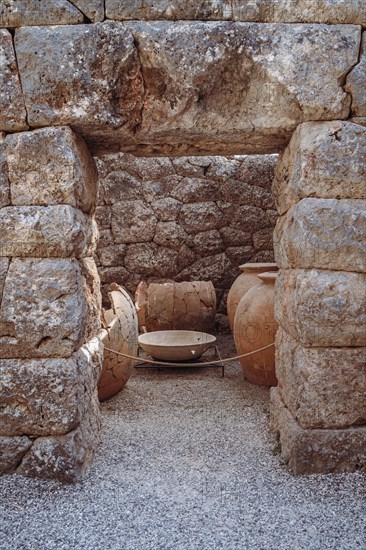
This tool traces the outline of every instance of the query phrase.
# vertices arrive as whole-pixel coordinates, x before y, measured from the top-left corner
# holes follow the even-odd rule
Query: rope
[[[104,347],[105,350],[126,358],[132,359],[140,363],[140,364],[145,363],[150,364],[156,366],[166,366],[187,367],[204,366],[217,364],[221,364],[225,362],[229,362],[248,356],[252,355],[270,348],[276,344],[272,343],[264,347],[258,349],[254,351],[232,357],[212,361],[204,362],[193,362],[187,363],[175,362],[162,362],[154,360],[144,359],[126,354]]]

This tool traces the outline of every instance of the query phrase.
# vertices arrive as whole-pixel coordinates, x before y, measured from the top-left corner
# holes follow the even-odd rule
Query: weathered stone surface
[[[8,177],[8,169],[6,159],[4,138],[6,133],[0,132],[0,208],[1,208],[10,204],[10,187]]]
[[[7,158],[11,188],[12,205],[36,205],[45,206],[59,204],[66,204],[80,209],[85,212],[90,212],[95,209],[98,186],[95,162],[91,156],[84,141],[68,127],[50,127],[6,136]]]
[[[83,14],[72,5],[73,4],[66,0],[11,0],[0,5],[0,27],[21,27],[37,25],[61,25],[82,23],[84,19]]]
[[[128,201],[119,203],[112,205],[112,222],[111,226],[114,239],[116,243],[131,243],[149,241],[153,239],[155,230],[157,223],[157,219],[152,208],[140,200],[135,201]]]
[[[241,163],[235,175],[235,179],[246,183],[250,185],[254,185],[271,191],[271,188],[274,177],[276,164],[278,159],[277,155],[252,155],[248,156],[240,156]]]
[[[0,356],[7,358],[68,357],[100,329],[100,321],[97,301],[100,294],[96,290],[99,279],[91,283],[91,268],[87,279],[80,268],[93,260],[83,260],[79,262],[74,259],[13,259],[8,271],[3,292],[3,298],[0,311]],[[94,278],[98,277],[95,271]],[[87,274],[86,269],[82,271]]]
[[[132,279],[132,276],[126,268],[122,266],[111,266],[106,267],[102,266],[98,271],[100,276],[101,283],[108,285],[112,283],[116,283],[122,285],[127,285],[128,281]],[[139,284],[137,280],[136,285]]]
[[[187,233],[178,223],[173,221],[174,222],[160,222],[157,224],[154,238],[154,242],[159,245],[175,250],[179,250],[181,246],[185,241],[187,237]]]
[[[17,437],[0,437],[0,475],[14,472],[20,463],[23,457],[30,448],[32,444],[32,440],[25,436]]]
[[[303,428],[342,428],[366,424],[366,348],[305,348],[280,327],[276,339],[276,373],[279,384],[279,391],[283,401]]]
[[[110,229],[111,226],[112,214],[110,206],[106,206],[104,205],[102,206],[98,206],[96,207],[95,216],[95,220],[99,229]]]
[[[254,248],[258,250],[264,250],[262,249],[272,250],[273,248],[273,229],[274,228],[271,227],[260,230],[253,234],[253,238]]]
[[[124,257],[126,252],[126,248],[127,248],[125,244],[113,244],[113,245],[101,247],[98,251],[98,258],[102,266],[114,266],[114,267],[123,265]]]
[[[83,13],[93,22],[104,21],[104,0],[68,0]]]
[[[272,194],[268,191],[258,186],[252,185],[236,180],[226,179],[221,186],[222,192],[223,200],[229,202],[240,204],[247,204],[248,202],[254,206],[261,208],[274,208],[274,202]]]
[[[18,63],[30,126],[43,126],[69,124],[75,129],[83,130],[86,135],[92,133],[95,127],[108,129],[113,133],[118,127],[120,137],[127,131],[132,131],[140,121],[140,113],[142,104],[143,88],[137,54],[131,33],[118,23],[108,22],[104,24],[51,27],[33,27],[17,29],[15,39]]]
[[[165,222],[171,221],[175,221],[178,217],[182,204],[181,202],[175,199],[170,197],[165,197],[167,198],[159,199],[151,204],[156,216],[162,221]]]
[[[192,244],[195,252],[201,256],[207,256],[219,253],[225,250],[225,246],[219,230],[211,230],[202,232],[196,234],[192,240]]]
[[[248,262],[253,257],[254,251],[251,246],[239,246],[237,247],[228,247],[225,252],[226,256],[232,261],[234,265],[239,265]]]
[[[353,471],[366,471],[366,427],[361,427],[342,429],[303,429],[282,402],[278,388],[271,388],[271,426],[274,432],[279,433],[282,456],[292,470],[297,474],[333,473]]]
[[[102,365],[103,347],[99,339],[94,338],[69,358],[21,360],[14,359],[2,360],[0,367],[0,435],[4,436],[17,435],[60,435],[75,429],[82,419],[89,405],[97,384]]]
[[[366,200],[346,200],[306,198],[290,208],[288,212],[278,220],[274,235],[275,258],[280,268],[316,268],[343,271],[366,272],[366,257],[364,253],[364,245],[366,237]]]
[[[281,326],[303,345],[308,347],[329,346],[337,347],[348,346],[366,346],[366,274],[354,273],[343,271],[313,270],[281,270],[278,275],[276,285],[275,316]]]
[[[18,72],[11,34],[6,29],[0,29],[0,131],[19,131],[27,129],[26,112]]]
[[[179,184],[175,188],[172,193],[172,197],[184,203],[193,203],[219,200],[222,198],[219,186],[213,180],[196,178],[183,178]]]
[[[273,192],[278,210],[282,215],[295,203],[306,197],[312,197],[342,199],[366,199],[366,129],[359,125],[341,121],[331,122],[312,122],[301,124],[295,131],[290,143],[278,161],[276,169],[276,177],[273,184]]]
[[[39,477],[49,479],[55,479],[64,482],[73,482],[79,479],[84,470],[90,463],[99,440],[99,432],[101,423],[99,409],[99,403],[96,393],[92,400],[88,411],[81,422],[78,427],[67,434],[59,436],[40,437],[35,440],[31,448],[25,456],[17,471],[20,474],[33,477]]]
[[[352,114],[356,117],[366,117],[366,33],[364,30],[362,37],[361,49],[359,62],[352,70],[347,77],[345,89],[352,95]]]
[[[0,307],[1,305],[1,301],[3,294],[3,290],[5,282],[6,276],[10,262],[10,258],[2,257],[0,257]]]
[[[247,245],[252,243],[252,233],[248,232],[241,231],[230,227],[225,227],[220,229],[220,233],[224,241],[227,246],[240,246]]]
[[[174,279],[177,281],[192,281],[197,280],[212,281],[215,287],[227,288],[231,285],[238,274],[237,268],[225,254],[221,253],[203,258],[201,258],[175,276]]]
[[[80,211],[70,206],[64,205],[44,207],[38,206],[13,206],[5,207],[0,210],[0,231],[3,240],[0,249],[0,255],[5,256],[30,257],[81,257],[91,255],[95,248],[97,235],[91,218],[86,216]]]
[[[101,196],[106,204],[111,205],[115,204],[116,202],[120,202],[143,199],[141,184],[137,178],[125,171],[119,170],[111,170],[102,180],[103,183],[101,187]]]
[[[218,208],[214,202],[199,202],[201,203],[187,204],[183,205],[178,220],[179,222],[188,233],[196,234],[202,231],[206,231],[219,228],[224,225],[222,212]]]
[[[84,322],[85,338],[84,342],[94,336],[95,336],[100,327],[101,298],[100,279],[97,267],[94,258],[89,257],[78,260],[79,267],[82,275],[83,296],[85,296],[87,307],[87,314]]]
[[[178,272],[178,252],[165,247],[161,247],[154,243],[141,243],[137,244],[133,244],[128,246],[125,258],[125,267],[131,272],[137,272],[144,276],[169,277]]]
[[[244,205],[234,209],[234,214],[231,221],[231,226],[236,229],[246,232],[251,232],[256,231],[269,226],[270,222],[266,212],[259,208],[254,206],[248,205]]]
[[[366,8],[363,0],[317,0],[306,0],[298,3],[293,0],[252,0],[248,1],[238,0],[202,0],[194,2],[187,0],[175,3],[167,0],[158,0],[148,4],[135,0],[106,0],[106,14],[108,18],[121,20],[136,19],[155,20],[159,19],[174,20],[228,20],[270,22],[281,22],[292,23],[299,22],[322,23],[345,23],[366,24]]]

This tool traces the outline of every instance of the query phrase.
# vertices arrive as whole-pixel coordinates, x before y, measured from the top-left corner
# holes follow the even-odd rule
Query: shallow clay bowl
[[[216,337],[212,335],[203,332],[183,330],[169,330],[167,331],[156,331],[143,334],[138,337],[138,341],[143,350],[149,354],[154,358],[159,360],[176,362],[183,361],[189,361],[198,359],[210,347],[216,342]]]

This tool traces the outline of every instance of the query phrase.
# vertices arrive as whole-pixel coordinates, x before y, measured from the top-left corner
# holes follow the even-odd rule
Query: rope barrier
[[[117,355],[134,360],[141,364],[144,363],[150,364],[156,366],[165,366],[188,367],[193,367],[198,366],[198,367],[217,364],[221,364],[225,362],[229,362],[248,356],[252,355],[270,348],[276,344],[272,343],[264,347],[258,349],[254,351],[239,355],[228,358],[205,362],[192,362],[188,363],[174,362],[162,362],[154,360],[144,359],[130,355],[119,352],[106,347],[104,347],[105,350],[116,354]]]

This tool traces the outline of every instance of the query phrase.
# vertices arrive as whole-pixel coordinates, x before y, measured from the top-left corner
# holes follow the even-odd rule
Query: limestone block
[[[257,250],[269,250],[273,249],[273,226],[268,228],[262,229],[258,231],[253,234],[253,238],[254,248]]]
[[[220,233],[223,239],[226,246],[242,246],[247,245],[252,243],[252,236],[251,232],[246,232],[242,231],[229,227],[225,227],[220,229]]]
[[[188,233],[196,234],[202,231],[206,231],[220,228],[224,225],[222,212],[219,209],[214,202],[199,202],[201,203],[185,204],[183,205],[178,219],[179,222]]]
[[[1,305],[1,300],[3,295],[3,291],[5,282],[6,276],[10,262],[10,258],[2,257],[0,257],[0,307]]]
[[[62,482],[73,482],[79,479],[81,475],[91,462],[95,450],[99,441],[98,435],[101,423],[99,409],[99,402],[96,394],[92,400],[88,411],[77,428],[64,435],[59,436],[39,437],[34,441],[32,446],[23,459],[16,472],[27,476],[58,480]]]
[[[280,268],[316,268],[343,271],[366,272],[366,257],[364,251],[364,245],[366,237],[366,201],[347,199],[343,200],[327,199],[305,198],[288,210],[287,214],[278,219],[274,235],[275,258]]]
[[[46,207],[36,206],[13,206],[5,207],[0,210],[0,231],[3,240],[0,249],[0,255],[5,256],[30,257],[80,257],[91,255],[96,245],[96,236],[91,218],[84,215],[81,211],[67,205]]]
[[[95,162],[91,156],[84,141],[68,127],[50,127],[6,136],[7,158],[11,188],[12,205],[38,205],[45,206],[59,204],[67,204],[89,213],[95,209],[98,186]]]
[[[84,321],[86,338],[84,339],[88,340],[96,334],[100,327],[101,298],[100,279],[97,267],[94,258],[90,257],[78,260],[79,267],[82,275],[83,295],[85,296],[87,307],[87,312],[86,321]]]
[[[155,214],[161,221],[165,222],[172,221],[176,221],[178,217],[182,204],[181,202],[171,197],[167,197],[165,198],[159,199],[155,201],[151,204]]]
[[[0,29],[0,131],[9,131],[11,132],[24,130],[28,128],[26,118],[26,112],[18,72],[11,34],[6,29]]]
[[[154,243],[140,243],[138,244],[132,244],[128,246],[124,264],[128,271],[139,273],[144,276],[164,277],[168,278],[176,274],[178,270],[178,252],[168,248],[160,246]]]
[[[268,262],[272,263],[275,261],[274,256],[273,250],[264,250],[256,253],[252,256],[251,261],[251,262],[256,263],[254,262],[264,263]]]
[[[294,473],[299,475],[321,473],[336,473],[354,471],[366,471],[366,426],[342,429],[303,429],[282,402],[278,388],[271,388],[271,426],[274,432],[279,433],[282,456]]]
[[[5,144],[4,139],[6,133],[0,132],[0,208],[1,208],[10,204],[10,189],[8,177],[8,171],[6,159],[5,148]]]
[[[173,20],[219,20],[230,19],[232,16],[231,2],[227,0],[207,0],[172,2],[168,0],[159,0],[148,3],[142,3],[138,0],[106,0],[106,17],[110,19],[121,20],[158,20],[162,19]]]
[[[95,214],[95,218],[98,228],[103,229],[110,229],[112,217],[112,214],[110,206],[107,206],[103,205],[101,206],[97,206],[96,209]]]
[[[99,261],[102,266],[110,267],[114,267],[123,265],[124,258],[126,251],[126,244],[114,244],[108,246],[102,247],[97,251]]]
[[[11,263],[6,277],[0,313],[0,357],[7,358],[68,357],[100,329],[99,307],[100,291],[96,292],[99,282],[95,268],[94,274],[90,268],[88,273],[83,264],[90,264],[93,260],[83,260],[79,262],[75,259],[22,259],[14,258]],[[91,282],[92,275],[95,280]]]
[[[3,2],[0,6],[0,27],[21,27],[37,25],[61,25],[83,23],[84,18],[82,13],[72,5],[73,4],[66,0],[11,0],[7,2]]]
[[[278,210],[282,214],[288,210],[291,206],[303,198],[308,197],[343,199],[366,199],[366,129],[359,125],[341,121],[330,122],[311,122],[302,124],[296,129],[288,147],[281,156],[276,166],[276,177],[273,184],[273,192]]]
[[[275,168],[278,159],[278,155],[249,155],[240,157],[241,162],[240,166],[235,175],[235,179],[246,183],[250,185],[254,185],[271,191],[272,182],[274,178]]]
[[[104,20],[104,0],[69,0],[71,3],[90,19],[93,23]]]
[[[234,265],[238,266],[239,265],[250,261],[254,253],[254,249],[250,246],[239,246],[237,247],[230,247],[226,248],[225,253],[228,258],[232,261]]]
[[[157,224],[154,238],[154,242],[159,245],[175,250],[179,250],[182,244],[187,238],[187,233],[178,223],[173,221],[174,222],[160,222]]]
[[[352,70],[347,77],[345,89],[352,95],[352,114],[356,117],[366,117],[366,32],[364,31],[362,35],[362,42],[359,62]]]
[[[221,188],[222,196],[224,201],[231,202],[238,204],[249,204],[261,208],[274,208],[274,200],[271,192],[261,187],[245,183],[238,180],[228,179],[222,183]]]
[[[211,281],[215,287],[228,288],[233,282],[238,274],[236,266],[232,262],[224,253],[221,253],[199,259],[184,269],[177,275],[173,278],[177,281],[192,281],[196,280]]]
[[[196,178],[183,178],[179,184],[175,188],[172,193],[172,197],[184,203],[192,203],[210,201],[218,200],[222,199],[219,185],[212,180]]]
[[[126,285],[131,278],[131,274],[129,272],[125,267],[121,266],[116,266],[106,267],[102,266],[104,267],[99,268],[99,272],[101,283],[108,285],[114,283]]]
[[[101,178],[100,184],[101,186],[101,194],[106,204],[111,205],[119,202],[142,199],[143,197],[141,183],[138,178],[121,169],[111,170],[108,174]]]
[[[201,232],[196,234],[192,240],[192,243],[194,251],[201,256],[206,256],[222,252],[225,248],[223,240],[219,231],[217,230],[212,230]]]
[[[276,373],[279,383],[279,390],[283,401],[303,428],[342,428],[366,424],[366,348],[357,347],[329,348],[308,348],[304,347],[290,336],[287,332],[280,328],[277,334],[276,343]]]
[[[142,103],[143,87],[138,58],[131,33],[120,24],[113,22],[103,24],[50,27],[29,27],[16,30],[15,39],[18,63],[30,126],[42,126],[71,124],[76,130],[83,128],[88,135],[95,127],[107,128],[113,133],[118,127],[120,137],[127,130],[133,130],[139,122]]]
[[[84,415],[93,396],[102,366],[103,346],[98,339],[94,338],[69,358],[21,360],[17,359],[2,360],[0,367],[0,436],[21,435],[59,435],[64,434],[77,427]]]
[[[278,275],[276,285],[275,315],[281,326],[303,345],[308,347],[327,346],[341,347],[346,346],[366,346],[366,275],[361,273],[352,273],[343,271],[317,270],[300,270],[281,270]]]
[[[117,243],[133,243],[153,240],[155,230],[157,223],[157,219],[152,208],[142,200],[136,200],[117,203],[112,206],[112,222],[111,227],[114,240]]]
[[[265,211],[257,207],[249,205],[243,205],[235,208],[234,213],[231,220],[231,226],[236,229],[246,232],[251,232],[256,231],[262,229],[271,225],[269,218]]]
[[[14,472],[20,463],[23,457],[30,448],[32,444],[32,440],[25,436],[15,437],[0,437],[0,475]]]

